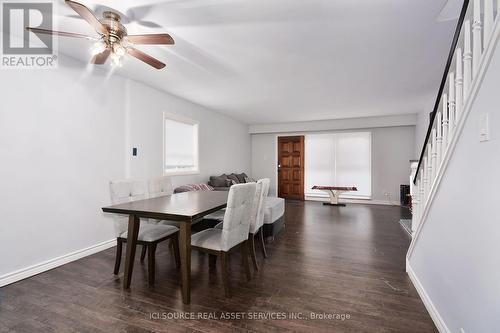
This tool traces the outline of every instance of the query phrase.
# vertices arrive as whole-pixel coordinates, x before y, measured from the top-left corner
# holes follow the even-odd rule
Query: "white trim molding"
[[[34,265],[0,276],[0,287],[19,281],[44,272],[77,260],[105,250],[110,248],[116,246],[116,238],[89,247],[72,252]]]
[[[395,202],[383,200],[363,199],[344,198],[340,197],[341,203],[356,204],[364,204],[379,205],[383,205],[400,206],[399,202]],[[328,197],[318,197],[306,195],[305,198],[306,201],[325,202],[329,202],[329,201]]]
[[[293,122],[283,123],[259,124],[249,125],[249,133],[252,134],[279,133],[283,134],[293,132],[306,132],[329,131],[336,131],[356,129],[361,129],[387,127],[408,126],[413,126],[417,124],[417,114],[405,114],[403,115],[380,116],[372,117],[349,118],[339,119],[335,119],[316,121]]]
[[[411,256],[416,244],[423,229],[426,223],[428,215],[441,182],[460,137],[479,91],[493,56],[495,53],[496,47],[500,38],[500,19],[495,21],[495,24],[492,38],[484,50],[483,57],[479,67],[477,75],[474,79],[467,102],[464,106],[460,119],[456,126],[453,136],[443,156],[441,164],[437,171],[433,182],[430,187],[427,202],[423,210],[419,219],[420,221],[411,241],[407,254],[407,264]]]
[[[425,290],[423,286],[413,270],[407,259],[406,266],[407,272],[413,284],[424,304],[428,312],[437,328],[439,332],[444,333],[451,333],[444,320],[434,305],[431,299]]]

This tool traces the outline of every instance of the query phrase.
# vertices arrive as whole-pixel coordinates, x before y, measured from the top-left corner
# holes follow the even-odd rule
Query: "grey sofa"
[[[208,184],[212,187],[217,191],[229,191],[229,189],[233,184],[237,184],[251,182],[255,182],[255,180],[247,176],[246,173],[242,173],[238,174],[233,173],[228,175],[227,174],[223,174],[219,176],[211,176]]]

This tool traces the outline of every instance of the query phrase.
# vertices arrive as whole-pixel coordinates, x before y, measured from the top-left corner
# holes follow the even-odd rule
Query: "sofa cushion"
[[[217,251],[222,251],[222,235],[223,229],[211,229],[206,229],[200,232],[196,233],[191,236],[191,245]]]
[[[171,225],[161,225],[141,224],[139,229],[138,236],[138,240],[141,241],[151,242],[168,236],[180,230],[176,227]],[[128,235],[128,231],[126,231],[120,235],[120,238],[126,239]]]
[[[284,215],[285,205],[285,201],[283,198],[271,197],[264,197],[264,206],[265,210],[264,215],[264,224],[271,224],[275,222]]]
[[[211,176],[210,178],[209,185],[215,187],[222,187],[227,186],[227,179],[228,181],[227,175],[224,174],[220,176]]]

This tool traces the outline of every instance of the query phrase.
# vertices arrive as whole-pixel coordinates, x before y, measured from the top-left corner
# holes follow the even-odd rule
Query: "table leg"
[[[128,229],[127,238],[126,257],[125,262],[124,285],[125,290],[130,288],[131,279],[133,270],[137,241],[140,224],[140,218],[134,215],[129,215]]]
[[[341,206],[345,206],[345,204],[341,203],[338,202],[339,196],[342,191],[334,190],[323,190],[329,194],[330,200],[327,204],[327,202],[324,202],[323,205]]]
[[[338,203],[338,197],[336,196],[336,192],[332,190],[329,191],[330,199],[330,203],[333,205],[337,205]]]
[[[190,304],[190,291],[191,257],[191,222],[182,222],[180,225],[180,244],[181,274],[182,292],[183,304]]]

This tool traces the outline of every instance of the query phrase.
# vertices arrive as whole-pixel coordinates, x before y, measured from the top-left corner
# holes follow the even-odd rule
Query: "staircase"
[[[407,256],[409,258],[418,239],[421,229],[425,223],[428,212],[459,138],[494,52],[500,33],[500,0],[465,0],[462,8],[432,115],[430,123],[419,161],[412,165],[412,184],[411,188],[412,204],[412,241]]]
[[[497,101],[500,97],[500,0],[465,0],[463,5],[419,161],[412,164],[411,186],[412,206],[412,239],[406,258],[406,271],[440,333],[457,332],[463,333],[496,332],[500,326],[499,310],[500,306],[500,267],[497,262],[500,251],[500,225],[498,217],[500,175],[496,170],[500,162],[500,120]],[[493,131],[490,139],[489,134],[489,126]]]

